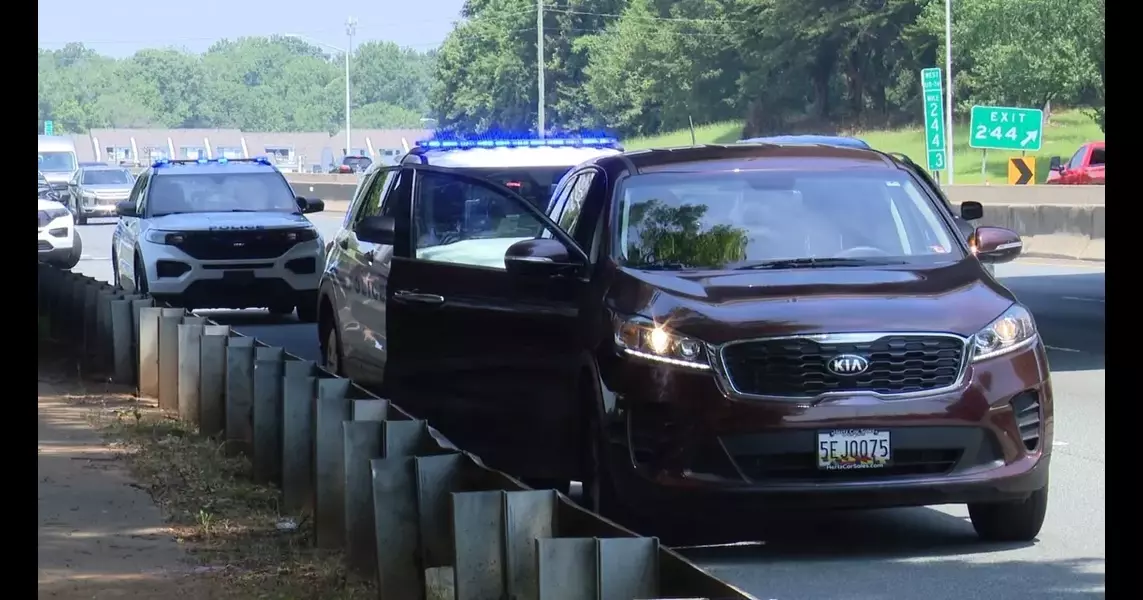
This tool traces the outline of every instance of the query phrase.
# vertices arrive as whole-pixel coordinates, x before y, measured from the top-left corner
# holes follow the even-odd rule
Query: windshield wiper
[[[683,263],[662,261],[663,262],[651,262],[637,265],[633,267],[642,270],[683,270],[692,268],[692,266]]]
[[[873,258],[833,258],[829,257],[817,258],[782,259],[756,262],[735,267],[731,270],[795,269],[800,268],[823,268],[845,266],[864,266],[881,265],[904,264],[904,261]]]

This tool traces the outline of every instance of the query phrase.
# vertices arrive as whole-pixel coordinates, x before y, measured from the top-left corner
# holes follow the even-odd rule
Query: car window
[[[146,189],[150,179],[150,172],[145,172],[137,178],[129,199],[136,204],[136,210],[140,216],[144,215],[146,210]]]
[[[758,261],[834,257],[884,259],[913,263],[943,262],[963,254],[952,233],[937,211],[942,210],[927,197],[908,174],[899,170],[872,169],[839,171],[764,171],[693,173],[651,173],[628,177],[618,191],[618,260],[636,268],[682,269],[693,268],[732,268]]]
[[[352,223],[356,224],[366,217],[377,215],[384,192],[392,182],[399,172],[395,170],[374,172],[363,184],[352,212]]]
[[[1087,146],[1081,146],[1079,150],[1075,153],[1069,162],[1068,167],[1069,170],[1082,168],[1085,155],[1086,157]]]
[[[538,238],[545,229],[541,221],[523,207],[520,198],[507,195],[494,187],[446,173],[421,172],[413,209],[413,231],[416,258],[429,261],[455,263],[504,270],[504,254],[511,245],[522,240]]]
[[[553,198],[548,216],[558,223],[566,207],[576,180],[582,175],[578,173],[569,177],[568,181],[562,187],[558,187]]]
[[[154,216],[169,214],[178,214],[212,212],[287,212],[294,213],[299,211],[295,195],[283,177],[275,171],[230,173],[218,172],[191,174],[166,174],[156,177],[150,185],[149,198],[150,208]]]
[[[1089,163],[1090,166],[1105,166],[1105,157],[1104,148],[1097,148],[1093,149]]]
[[[568,201],[557,222],[566,232],[573,233],[578,221],[585,200],[596,175],[596,171],[586,171],[578,177],[571,187]]]
[[[132,179],[130,173],[124,169],[97,169],[95,170],[85,170],[81,171],[82,175],[77,174],[77,178],[81,180],[84,185],[122,185],[132,183]]]

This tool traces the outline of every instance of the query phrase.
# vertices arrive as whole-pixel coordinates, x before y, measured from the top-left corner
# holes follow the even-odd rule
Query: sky
[[[80,42],[102,54],[119,58],[131,55],[139,49],[173,47],[199,53],[220,39],[281,34],[296,34],[317,42],[344,48],[347,42],[345,22],[351,15],[357,22],[354,45],[367,41],[388,41],[421,50],[438,47],[458,19],[463,0],[378,0],[337,5],[307,0],[246,1],[240,0],[205,0],[177,2],[91,2],[87,0],[38,0],[39,15],[38,26],[39,48],[58,49],[71,42]]]

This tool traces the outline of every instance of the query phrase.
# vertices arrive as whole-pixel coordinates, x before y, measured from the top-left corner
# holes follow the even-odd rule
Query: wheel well
[[[318,329],[319,345],[324,352],[327,341],[327,333],[333,325],[333,309],[332,304],[327,295],[321,294],[318,307]]]
[[[579,451],[581,476],[587,476],[587,469],[591,469],[592,451],[587,445],[591,439],[589,433],[594,421],[600,417],[599,381],[595,370],[585,364],[580,370],[577,380],[578,409],[576,439],[579,440],[580,447]]]

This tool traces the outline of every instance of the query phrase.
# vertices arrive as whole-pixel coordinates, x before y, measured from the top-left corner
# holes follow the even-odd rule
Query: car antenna
[[[692,145],[693,146],[697,146],[696,136],[694,127],[693,118],[688,114],[689,127]]]

